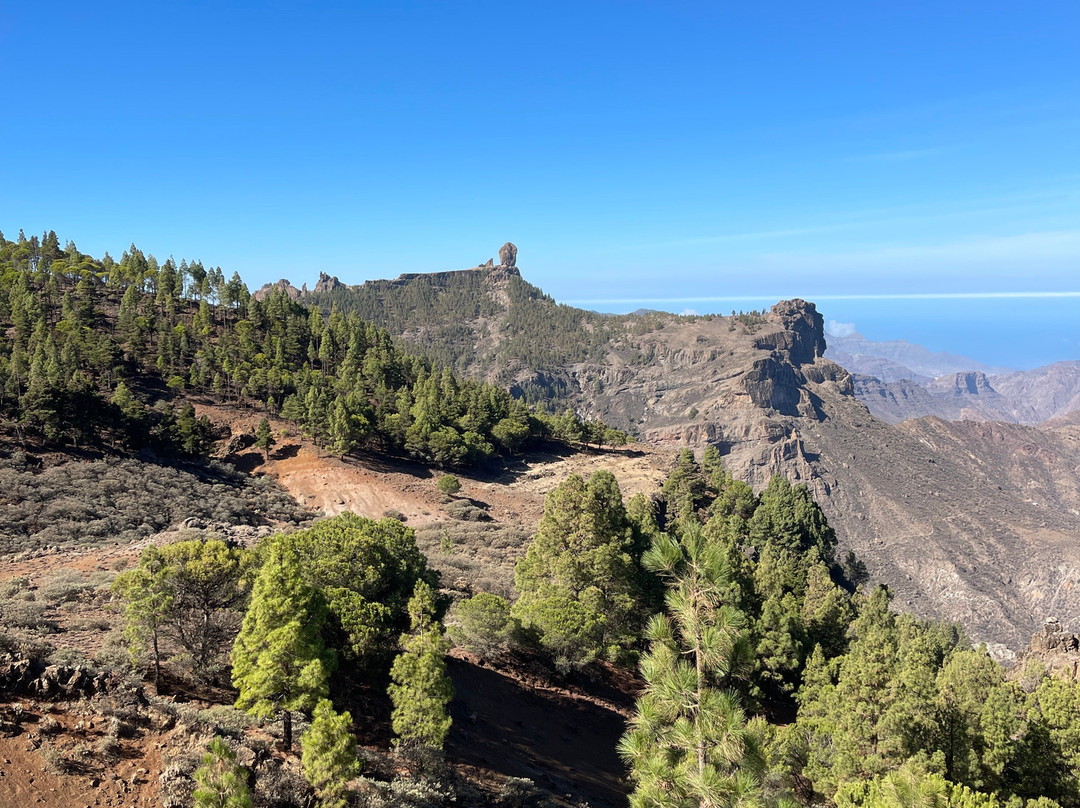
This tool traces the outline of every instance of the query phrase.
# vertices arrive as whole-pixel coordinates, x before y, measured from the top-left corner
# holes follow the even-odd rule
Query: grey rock
[[[516,267],[516,262],[518,249],[513,243],[507,242],[499,250],[500,265],[507,268]]]

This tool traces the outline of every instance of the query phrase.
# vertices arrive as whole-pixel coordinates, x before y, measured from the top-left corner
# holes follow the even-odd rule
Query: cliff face
[[[824,508],[844,548],[855,549],[875,578],[894,588],[898,606],[928,616],[963,622],[973,638],[988,641],[1001,659],[1020,649],[1045,619],[1057,616],[1066,626],[1080,628],[1080,493],[1080,441],[1066,440],[1068,430],[1040,430],[1015,424],[954,423],[932,418],[891,425],[875,418],[859,399],[850,373],[822,356],[827,348],[820,315],[812,303],[784,300],[763,317],[681,317],[651,313],[612,318],[559,306],[505,267],[376,282],[361,288],[384,302],[368,311],[394,313],[392,332],[422,347],[424,340],[456,334],[459,366],[467,372],[538,394],[557,394],[576,402],[579,408],[658,446],[718,446],[730,471],[759,489],[777,472],[808,486]],[[476,314],[457,313],[451,327],[430,319],[449,300],[467,300]],[[972,390],[989,395],[985,375],[955,377],[949,389],[961,398]],[[396,292],[413,307],[405,312],[389,284],[404,285]]]

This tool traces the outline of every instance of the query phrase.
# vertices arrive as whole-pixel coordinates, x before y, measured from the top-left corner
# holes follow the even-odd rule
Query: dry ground
[[[533,455],[478,474],[457,473],[463,489],[452,500],[439,493],[436,483],[442,471],[407,461],[375,457],[338,459],[291,435],[278,422],[279,438],[268,462],[253,448],[228,458],[244,471],[274,478],[303,505],[330,515],[347,510],[375,519],[395,511],[417,530],[421,548],[444,574],[444,582],[471,591],[475,588],[506,592],[512,584],[513,563],[522,553],[542,514],[545,494],[571,473],[587,475],[604,468],[615,473],[625,496],[655,493],[673,462],[673,454],[637,445],[614,451]],[[522,660],[492,664],[456,651],[449,668],[459,695],[452,706],[455,723],[447,747],[448,759],[470,780],[493,792],[506,777],[528,777],[560,798],[602,806],[623,804],[626,785],[614,747],[632,703],[634,677],[608,669],[593,681],[557,682]],[[104,732],[101,716],[86,702],[48,704],[3,700],[0,715],[9,726],[21,703],[17,735],[0,735],[0,808],[38,804],[66,808],[159,805],[158,777],[169,755],[198,741],[171,729],[148,727],[136,737],[123,739],[115,761],[90,753]],[[119,570],[135,564],[144,546],[191,537],[189,530],[177,527],[130,544],[58,551],[20,560],[0,559],[0,585],[22,576],[28,580],[27,598],[39,598],[55,580],[83,581],[87,585],[65,603],[48,604],[43,616],[57,628],[43,638],[74,660],[115,653],[119,615],[111,604],[107,585]],[[228,422],[234,434],[254,429],[260,416],[206,406],[212,420]],[[452,518],[446,507],[456,502],[468,502],[491,521],[475,522]],[[384,715],[370,720],[371,741],[383,746],[389,734]],[[57,773],[44,756],[52,746],[70,761],[67,772]],[[238,528],[237,537],[251,544],[272,528]],[[40,726],[57,722],[47,737]],[[453,536],[451,548],[441,536]]]

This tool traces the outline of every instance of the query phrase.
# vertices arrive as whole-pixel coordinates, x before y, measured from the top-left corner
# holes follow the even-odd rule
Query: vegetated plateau
[[[1062,805],[1080,805],[1080,700],[1075,558],[1077,441],[1069,419],[1040,427],[927,420],[891,426],[870,416],[845,369],[825,359],[821,317],[803,300],[729,317],[604,316],[559,305],[520,278],[510,244],[488,266],[347,287],[325,276],[310,294],[283,282],[250,295],[242,280],[196,262],[157,261],[132,246],[118,261],[84,255],[52,234],[0,242],[0,478],[0,752],[3,800],[61,805],[621,805]]]

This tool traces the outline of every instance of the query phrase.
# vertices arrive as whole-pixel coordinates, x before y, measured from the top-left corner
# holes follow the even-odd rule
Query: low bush
[[[215,734],[224,735],[235,738],[242,736],[247,729],[257,723],[250,715],[229,705],[216,705],[198,713],[197,718],[200,723],[205,725]]]
[[[507,779],[502,788],[497,801],[498,808],[554,808],[557,804],[550,793],[538,787],[531,779],[511,777]]]
[[[491,521],[491,517],[486,511],[467,500],[455,500],[446,506],[445,510],[448,516],[454,519],[462,521],[482,522]]]
[[[438,479],[437,486],[438,490],[444,495],[451,496],[460,492],[461,488],[460,481],[456,476],[449,474],[444,474]]]
[[[54,650],[54,646],[42,637],[38,632],[25,629],[6,628],[0,627],[0,652],[33,659],[44,659],[49,657]]]
[[[65,666],[69,667],[86,666],[89,660],[86,653],[82,649],[72,648],[59,648],[49,655],[48,660],[50,664]]]
[[[29,597],[33,597],[29,590],[30,582],[28,577],[24,576],[17,576],[0,582],[0,601],[12,599],[21,594],[25,593]]]
[[[72,602],[76,600],[84,593],[107,585],[112,578],[113,574],[106,572],[98,572],[84,573],[75,569],[63,568],[41,579],[37,583],[36,598],[43,603],[54,605]]]
[[[3,623],[6,628],[25,629],[41,632],[53,631],[57,628],[54,623],[45,617],[46,604],[31,601],[19,600],[7,600],[0,603],[0,612],[3,616]]]
[[[419,526],[416,530],[417,545],[429,560],[429,565],[440,572],[443,586],[456,588],[466,593],[489,592],[508,598],[514,595],[514,564],[528,545],[530,534],[518,525],[489,522],[445,522]]]
[[[39,749],[47,770],[54,775],[64,775],[69,773],[71,769],[71,761],[61,753],[59,749],[51,743],[47,742],[43,742]]]

